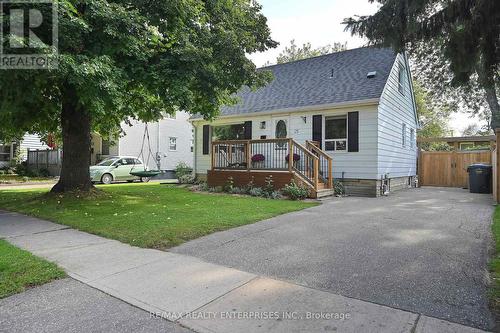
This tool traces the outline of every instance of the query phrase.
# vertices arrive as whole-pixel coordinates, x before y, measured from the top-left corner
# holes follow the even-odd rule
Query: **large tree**
[[[68,0],[59,2],[59,43],[58,68],[49,70],[0,70],[0,137],[5,139],[21,135],[26,132],[34,133],[61,132],[63,145],[63,159],[60,181],[52,188],[55,192],[76,190],[87,191],[92,188],[89,176],[89,159],[92,130],[104,134],[115,132],[122,121],[132,118],[148,121],[158,120],[164,114],[184,110],[211,118],[216,116],[221,105],[232,101],[231,96],[244,85],[260,86],[270,78],[265,72],[258,72],[246,55],[277,46],[272,39],[260,5],[250,0],[219,1],[215,0],[170,0],[166,1],[124,0]],[[4,22],[10,21],[7,12]]]
[[[299,60],[327,54],[340,51],[346,50],[347,46],[347,43],[341,43],[337,42],[323,46],[315,48],[312,47],[311,43],[308,42],[303,44],[301,47],[295,44],[295,40],[291,40],[290,45],[286,46],[284,50],[279,54],[276,60],[278,64]]]
[[[449,108],[436,105],[432,100],[429,94],[418,81],[414,81],[413,83],[416,106],[420,124],[420,127],[418,131],[418,136],[425,138],[440,137],[448,135],[449,130],[448,125],[449,118],[451,113]]]
[[[478,97],[475,93],[475,88],[480,88],[482,97],[487,103],[491,117],[492,127],[496,128],[500,127],[499,83],[500,55],[500,1],[494,0],[375,0],[382,5],[374,15],[349,18],[344,21],[352,33],[367,37],[372,44],[390,46],[399,51],[412,50],[418,58],[430,72],[430,78],[434,73],[433,85],[444,92],[453,90],[466,102]],[[480,100],[475,104],[480,106]],[[449,99],[454,100],[452,95]]]

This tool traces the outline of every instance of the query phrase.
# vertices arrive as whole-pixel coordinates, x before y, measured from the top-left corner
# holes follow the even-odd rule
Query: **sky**
[[[278,47],[269,51],[250,55],[251,60],[259,67],[264,65],[267,61],[274,63],[280,52],[294,39],[300,47],[303,43],[310,42],[314,48],[338,42],[347,43],[348,50],[354,48],[366,45],[366,40],[344,31],[343,19],[357,15],[369,15],[377,12],[378,4],[365,0],[257,0],[263,7],[263,12],[267,19],[274,40],[280,43]],[[480,122],[475,118],[470,118],[469,114],[455,113],[451,117],[449,125],[455,135],[460,135],[462,131],[468,124]]]

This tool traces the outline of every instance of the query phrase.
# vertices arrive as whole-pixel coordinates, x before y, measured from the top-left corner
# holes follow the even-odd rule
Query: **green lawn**
[[[37,257],[8,243],[4,240],[0,240],[0,299],[22,291],[29,287],[43,284],[55,279],[64,277],[65,273],[54,264]]]
[[[18,183],[35,182],[49,182],[54,180],[54,178],[52,177],[25,177],[13,174],[3,174],[5,175],[0,175],[0,184],[14,184]]]
[[[155,183],[147,184],[122,184],[103,186],[97,186],[106,193],[97,199],[44,195],[48,191],[38,189],[8,190],[0,191],[0,208],[24,213],[70,226],[77,229],[142,247],[165,249],[214,232],[252,223],[281,214],[314,206],[317,203],[282,200],[272,200],[250,197],[196,193],[180,187]]]
[[[494,215],[492,229],[493,235],[495,242],[495,253],[492,258],[490,262],[490,268],[492,280],[490,291],[490,302],[493,311],[500,315],[500,206],[497,206]]]

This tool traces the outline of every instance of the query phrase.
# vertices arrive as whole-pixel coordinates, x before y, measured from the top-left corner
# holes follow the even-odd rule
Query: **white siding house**
[[[220,117],[211,123],[199,118],[191,119],[195,129],[195,170],[198,177],[204,178],[211,167],[211,150],[207,150],[207,139],[211,140],[217,127],[230,125],[246,127],[245,133],[251,133],[246,137],[237,137],[246,140],[271,139],[277,137],[277,123],[282,120],[286,125],[286,136],[303,145],[308,141],[317,141],[325,153],[332,157],[333,164],[332,175],[334,179],[342,181],[348,194],[373,196],[411,186],[416,174],[416,131],[418,124],[409,67],[405,56],[388,49],[361,48],[264,68],[273,72],[274,80],[266,86],[255,91],[244,89],[238,95],[240,101],[237,105],[223,108]]]
[[[94,135],[92,141],[93,148],[92,163],[95,163],[109,156],[139,156],[142,148],[144,156],[140,155],[151,170],[155,170],[158,168],[156,159],[158,158],[160,163],[160,170],[165,171],[173,171],[179,162],[183,162],[190,166],[193,166],[193,153],[194,147],[193,132],[193,128],[189,120],[189,114],[185,112],[177,112],[175,116],[166,117],[158,122],[147,124],[149,136],[149,143],[146,137],[143,147],[143,141],[145,130],[145,123],[132,120],[130,125],[124,123],[121,125],[122,133],[117,141],[113,144],[109,144],[97,135]]]
[[[26,160],[27,156],[27,150],[48,149],[50,148],[41,140],[40,136],[33,134],[25,134],[22,139],[18,142],[4,143],[0,143],[0,168],[5,167],[10,165],[10,161],[14,159],[15,150],[19,147],[19,149],[21,160]]]

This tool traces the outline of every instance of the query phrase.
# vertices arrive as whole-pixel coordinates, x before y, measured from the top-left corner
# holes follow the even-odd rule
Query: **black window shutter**
[[[252,138],[252,121],[247,121],[245,122],[244,123],[244,139],[247,140],[251,140]]]
[[[359,152],[359,112],[349,112],[348,115],[348,151],[351,152]]]
[[[313,115],[312,120],[312,140],[315,141],[319,143],[319,147],[322,148],[322,115]]]
[[[203,125],[203,155],[207,155],[209,154],[210,134],[210,126],[208,125]]]

